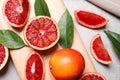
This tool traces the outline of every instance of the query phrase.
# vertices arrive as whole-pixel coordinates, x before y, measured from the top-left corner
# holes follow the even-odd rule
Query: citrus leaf
[[[60,45],[64,48],[70,48],[72,45],[74,34],[74,26],[73,22],[72,17],[67,9],[66,9],[59,21],[58,23],[60,30],[60,37],[59,41]]]
[[[34,8],[35,12],[36,17],[37,16],[41,15],[48,16],[50,17],[50,13],[47,5],[45,1],[46,0],[35,0]]]
[[[14,32],[10,30],[0,30],[0,44],[2,44],[6,46],[8,48],[13,49],[17,49],[25,46],[25,45],[22,39]]]
[[[120,34],[114,32],[107,30],[109,31],[104,31],[112,43],[113,47],[115,51],[118,55],[120,58]]]

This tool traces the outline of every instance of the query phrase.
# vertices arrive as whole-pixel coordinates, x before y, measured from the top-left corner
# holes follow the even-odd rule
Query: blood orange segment
[[[44,66],[42,58],[39,53],[38,53],[34,51],[30,54],[30,55],[27,60],[25,74],[26,72],[26,80],[43,80],[44,78]]]
[[[15,27],[20,27],[24,26],[28,19],[30,12],[29,14],[30,10],[30,5],[29,0],[5,0],[4,4],[2,5],[4,5],[3,8],[3,15],[6,21],[11,25]]]
[[[8,60],[9,56],[8,49],[4,46],[0,44],[0,70],[5,66]]]
[[[109,54],[102,41],[100,34],[96,34],[92,39],[90,44],[90,48],[91,52],[96,60],[101,63],[106,64],[111,64],[112,62],[112,60]]]
[[[28,44],[30,46],[35,49],[40,50],[44,50],[48,49],[52,47],[58,42],[60,35],[59,28],[57,24],[52,18],[45,16],[38,16],[36,17],[31,19],[27,24],[25,28],[24,33],[25,40]]]
[[[98,14],[92,12],[81,10],[76,10],[74,14],[76,19],[78,22],[79,23],[86,27],[91,28],[95,28],[93,29],[97,28],[95,29],[99,28],[104,27],[104,24],[105,26],[108,22],[108,19]]]
[[[83,74],[81,78],[78,80],[106,80],[104,76],[96,72],[88,72],[84,74]]]

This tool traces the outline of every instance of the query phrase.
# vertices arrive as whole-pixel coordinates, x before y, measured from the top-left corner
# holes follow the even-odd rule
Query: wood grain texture
[[[10,50],[10,55],[14,64],[19,75],[21,79],[21,80],[25,80],[25,66],[27,57],[28,57],[33,50],[33,49],[29,47],[25,47],[20,49],[14,50]],[[79,51],[84,56],[86,64],[85,63],[85,68],[84,73],[87,72],[94,72],[96,71],[93,64],[90,59],[84,46],[83,42],[82,42],[78,32],[75,28],[74,26],[74,38],[73,42],[74,40],[72,47],[73,48]],[[57,23],[64,12],[66,8],[62,0],[46,0],[47,3],[51,14],[52,18],[56,20]],[[45,80],[54,80],[54,79],[50,72],[49,67],[49,59],[53,52],[59,49],[61,49],[60,45],[58,44],[51,49],[47,51],[42,51],[38,52],[41,54],[39,55],[42,55],[44,61],[45,69]],[[17,33],[23,38],[23,29],[18,29],[14,28],[9,25],[4,21],[3,17],[1,17],[1,19],[3,22],[4,23],[1,23],[3,29],[10,29],[16,32]],[[30,18],[34,17],[35,16],[34,13],[34,0],[30,0],[31,6],[31,11]],[[0,2],[4,3],[3,2],[4,0]],[[0,16],[2,16],[2,14],[0,14]]]

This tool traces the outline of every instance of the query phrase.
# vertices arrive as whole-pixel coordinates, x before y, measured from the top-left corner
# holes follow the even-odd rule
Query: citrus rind
[[[31,59],[31,56],[37,55],[39,58],[42,64],[43,72],[42,72],[42,77],[41,80],[44,80],[44,77],[45,77],[45,69],[44,69],[44,62],[41,55],[38,52],[34,51],[30,53],[30,55],[28,57],[26,62],[26,67],[25,67],[25,75],[26,75],[26,80],[29,80],[27,79],[28,78],[28,76],[30,76],[30,75],[28,75],[29,73],[27,74],[26,70],[29,70],[27,68],[32,68],[30,69],[31,74],[33,74],[33,76],[36,70],[35,67],[36,68],[36,66],[37,64],[35,64],[35,62],[32,62],[32,61],[34,61],[34,60],[31,60],[30,63],[28,63],[28,60],[30,60]],[[30,65],[31,62],[33,63],[32,67],[29,66],[29,67],[27,66]],[[39,78],[38,76],[35,75],[34,78],[35,78],[35,76],[38,78]],[[35,61],[38,62],[38,61]],[[36,59],[36,58],[35,59]],[[38,68],[37,68],[38,69]],[[37,70],[38,71],[38,70]],[[38,75],[38,74],[37,74]],[[39,75],[40,75],[40,74]],[[32,77],[32,76],[31,77]]]
[[[79,23],[84,26],[88,28],[95,29],[101,28],[105,26],[108,22],[109,20],[106,18],[100,15],[93,12],[82,10],[75,10],[74,13],[76,19],[78,23]],[[90,21],[96,22],[95,21],[97,20],[93,20],[95,19],[90,16],[92,13],[92,15],[96,15],[96,16],[101,18],[105,20],[104,21],[97,24],[87,24],[87,23],[81,20],[80,19],[77,14],[81,12],[89,13],[85,16],[84,14],[84,17],[86,17],[86,20],[84,19],[85,21],[88,20],[90,19],[87,18],[91,18],[91,20]]]
[[[93,49],[93,44],[95,40],[96,39],[100,37],[100,34],[96,34],[92,39],[90,43],[90,50],[94,58],[99,62],[103,64],[112,64],[112,61],[108,53],[107,49],[105,49],[104,44],[102,46],[104,47],[104,51],[105,50],[107,55],[109,56],[110,60],[108,61],[103,60],[98,58],[94,50]],[[99,43],[98,42],[98,44],[99,44]],[[98,54],[99,54],[99,53],[98,52]]]
[[[0,70],[2,70],[4,68],[8,61],[9,57],[9,53],[8,48],[4,46],[5,52],[5,57],[3,62],[2,63],[1,65],[0,63]]]
[[[17,20],[19,21],[18,19],[16,19],[16,21],[11,22],[8,18],[8,17],[7,17],[8,15],[5,14],[5,10],[7,9],[5,7],[6,5],[9,5],[6,3],[11,0],[5,0],[5,2],[3,3],[3,8],[2,9],[3,16],[5,20],[10,25],[14,27],[17,27],[17,28],[24,27],[24,26],[27,23],[30,14],[30,3],[29,0],[28,0],[29,10],[28,10],[27,17],[22,19],[25,19],[24,22],[20,24],[15,23]],[[19,15],[21,15],[22,12],[23,6],[19,6],[19,12],[21,13]],[[15,16],[15,14],[11,14]],[[15,9],[14,7],[12,9]],[[16,9],[18,11],[18,9]],[[18,18],[18,17],[17,18]]]
[[[94,79],[95,80],[106,80],[106,78],[101,74],[97,72],[87,72],[85,73],[81,76],[79,80],[89,80],[87,79],[92,80]],[[93,77],[93,79],[90,79],[91,78]]]
[[[25,27],[24,32],[24,38],[27,44],[34,49],[39,50],[46,50],[52,48],[56,43],[57,45],[58,40],[59,42],[60,35],[60,31],[58,26],[55,20],[49,17],[45,16],[38,16],[36,17],[35,17],[29,20]],[[57,33],[57,39],[49,45],[48,46],[40,47],[37,46],[30,43],[31,42],[27,39],[26,32],[28,28],[29,24],[33,23],[31,22],[38,19],[42,19],[40,18],[45,18],[52,21],[55,26],[57,30],[56,29]]]

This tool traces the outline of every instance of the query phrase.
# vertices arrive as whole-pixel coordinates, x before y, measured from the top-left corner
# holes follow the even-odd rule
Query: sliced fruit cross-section
[[[48,49],[52,47],[58,42],[60,35],[59,28],[57,24],[52,18],[45,16],[38,16],[36,17],[31,19],[27,24],[24,31],[24,36],[25,40],[28,44],[30,46],[35,49],[40,50],[44,50]]]
[[[106,25],[108,21],[108,19],[102,16],[92,12],[88,11],[80,10],[76,10],[74,13],[75,17],[78,22],[79,23],[86,27],[95,29],[100,28],[105,26],[103,25]]]
[[[78,80],[106,80],[104,76],[96,72],[88,72],[84,74],[83,74],[81,78]]]
[[[26,80],[43,80],[44,78],[44,66],[42,58],[39,53],[38,53],[34,51],[30,54],[30,55],[27,60],[25,74],[26,72]]]
[[[5,1],[3,5],[3,15],[6,21],[11,25],[15,27],[23,27],[27,21],[30,13],[29,14],[30,10],[30,5],[29,0],[5,0]]]
[[[90,45],[90,49],[92,54],[97,61],[103,64],[111,64],[112,62],[112,60],[109,54],[102,41],[100,34],[96,34],[92,39]]]
[[[8,49],[4,46],[0,44],[0,69],[1,71],[2,67],[3,69],[6,64],[8,60],[9,56]]]

